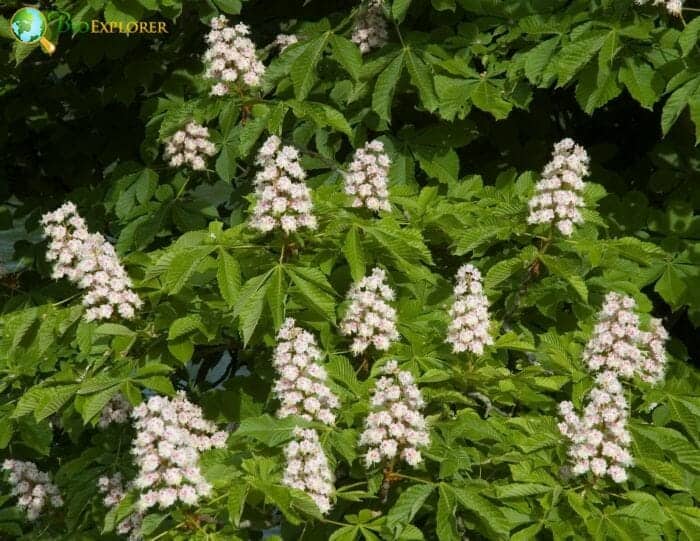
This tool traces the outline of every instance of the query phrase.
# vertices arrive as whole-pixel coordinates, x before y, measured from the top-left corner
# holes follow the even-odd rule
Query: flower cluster
[[[209,140],[209,132],[207,128],[191,120],[182,130],[176,131],[166,142],[164,158],[169,161],[169,165],[173,167],[178,167],[184,164],[188,165],[194,170],[202,170],[206,169],[206,158],[216,154],[216,146]]]
[[[273,364],[280,377],[275,384],[274,391],[281,402],[277,415],[282,418],[292,415],[298,415],[310,421],[316,420],[329,425],[335,424],[335,415],[332,410],[339,407],[338,399],[325,383],[327,376],[325,369],[318,362],[323,357],[312,334],[296,326],[294,318],[287,318],[277,335],[278,343],[274,353]]]
[[[399,370],[397,361],[391,360],[382,369],[383,376],[376,381],[371,400],[372,412],[367,417],[364,430],[360,437],[359,444],[368,447],[365,460],[368,467],[385,459],[391,460],[398,456],[411,466],[416,466],[423,460],[419,448],[429,445],[429,437],[425,419],[421,412],[424,403],[420,392],[410,372]]]
[[[105,476],[99,478],[98,483],[98,489],[100,493],[104,495],[103,502],[106,508],[111,510],[119,505],[128,491],[132,488],[131,482],[125,487],[120,473],[117,473],[111,477]],[[140,531],[143,518],[143,514],[135,511],[117,525],[116,530],[119,535],[129,535],[129,541],[136,541],[141,538]]]
[[[56,509],[63,505],[63,500],[56,485],[50,481],[48,474],[41,472],[33,462],[6,459],[3,463],[2,469],[9,472],[8,481],[13,487],[10,493],[18,498],[17,506],[25,512],[28,520],[33,521],[39,517],[47,504]]]
[[[334,475],[330,468],[326,457],[320,444],[317,432],[312,429],[295,428],[295,438],[285,448],[286,466],[282,483],[288,487],[301,490],[308,494],[318,507],[322,514],[326,514],[331,508],[331,499],[334,489]]]
[[[383,47],[388,41],[388,35],[387,24],[383,15],[383,0],[370,0],[368,7],[357,16],[352,33],[351,40],[358,45],[361,52],[365,54],[374,49]]]
[[[635,303],[633,299],[611,291],[606,297],[593,333],[584,351],[583,358],[589,370],[595,374],[595,385],[589,393],[582,417],[576,415],[572,403],[567,401],[560,404],[560,412],[564,420],[559,425],[560,432],[572,442],[568,452],[572,464],[571,473],[578,475],[591,471],[597,478],[608,474],[614,482],[620,483],[627,479],[627,468],[633,464],[629,450],[631,439],[627,429],[627,406],[620,378],[630,378],[636,375],[648,382],[657,382],[663,378],[665,367],[665,352],[664,343],[668,336],[660,321],[652,319],[649,332],[640,330],[638,317],[634,312]]]
[[[654,6],[660,5],[664,6],[668,13],[674,16],[681,16],[683,7],[683,0],[652,0]],[[642,5],[646,4],[651,0],[635,0],[636,5]]]
[[[584,187],[584,179],[588,174],[588,168],[589,158],[584,148],[575,144],[572,139],[567,138],[555,144],[552,159],[544,168],[541,179],[536,186],[536,193],[529,202],[530,212],[527,223],[534,224],[554,224],[563,235],[570,236],[573,232],[574,224],[583,223],[583,218],[579,209],[585,205],[581,194]]]
[[[590,471],[596,476],[601,477],[607,474],[617,483],[624,482],[627,478],[626,468],[632,465],[632,458],[628,449],[631,439],[626,427],[627,421],[627,403],[624,397],[622,386],[614,372],[608,370],[600,373],[596,379],[596,385],[589,394],[589,400],[581,418],[576,414],[572,403],[567,401],[561,403],[559,409],[564,420],[558,425],[561,433],[573,442],[568,451],[572,464],[572,474],[579,475]]]
[[[198,465],[200,453],[209,449],[225,447],[227,432],[216,431],[216,426],[203,418],[201,409],[187,400],[182,390],[172,399],[154,395],[148,401],[137,406],[132,413],[137,434],[132,443],[132,452],[140,472],[133,485],[142,492],[138,504],[138,509],[142,512],[158,504],[162,508],[170,507],[178,500],[188,505],[193,505],[201,498],[211,493],[211,485],[203,478]]]
[[[290,46],[295,44],[299,41],[297,36],[293,34],[278,34],[275,39],[273,43],[274,46],[279,47],[281,53]]]
[[[635,300],[611,291],[606,297],[592,336],[587,345],[582,358],[590,371],[611,370],[622,378],[630,378],[637,374],[646,382],[657,382],[663,378],[666,361],[664,343],[668,336],[660,321],[652,318],[650,333],[641,330],[638,316],[634,312]]]
[[[68,202],[53,212],[49,212],[42,217],[43,233],[51,240],[45,258],[53,264],[53,278],[58,279],[65,277],[87,291],[83,298],[83,304],[88,307],[84,316],[88,321],[109,318],[116,312],[121,316],[128,319],[133,318],[136,310],[142,305],[142,301],[131,289],[132,283],[119,261],[113,246],[99,233],[89,234],[85,221],[80,217],[74,204]]]
[[[485,346],[493,344],[493,339],[489,331],[490,324],[487,298],[483,291],[482,284],[482,277],[480,271],[472,265],[468,264],[459,268],[456,277],[457,281],[454,290],[455,299],[449,312],[450,322],[446,341],[453,346],[454,352],[460,352],[469,351],[478,355],[482,354]]]
[[[354,336],[351,348],[354,354],[358,355],[366,350],[371,344],[378,350],[383,351],[388,349],[393,341],[397,340],[399,336],[396,326],[396,310],[387,303],[394,299],[394,292],[386,283],[386,272],[379,268],[374,268],[371,275],[365,277],[357,283],[353,284],[347,295],[351,303],[340,325],[341,332],[347,336]]]
[[[261,167],[255,177],[256,203],[250,223],[252,227],[262,232],[268,232],[280,226],[286,233],[294,232],[301,227],[315,229],[317,225],[315,217],[312,213],[311,191],[305,184],[306,173],[298,161],[299,155],[298,150],[291,146],[282,146],[279,137],[272,135],[264,143],[258,153],[256,163]]]
[[[98,424],[101,428],[105,428],[113,423],[122,424],[127,421],[132,410],[132,406],[120,392],[113,397],[109,401],[103,408]]]
[[[248,25],[240,23],[232,27],[228,27],[228,20],[225,16],[221,15],[212,19],[210,24],[212,29],[207,35],[206,40],[209,46],[203,57],[207,65],[206,76],[218,82],[212,87],[211,94],[215,96],[223,96],[229,93],[233,84],[237,82],[242,83],[249,87],[258,87],[265,72],[265,65],[257,59],[255,44],[247,37],[250,32]]]
[[[390,211],[391,207],[388,198],[389,194],[387,186],[391,160],[384,151],[384,147],[381,141],[376,140],[366,144],[363,148],[357,150],[347,172],[344,176],[345,180],[345,192],[353,197],[353,207],[365,207],[373,211]]]

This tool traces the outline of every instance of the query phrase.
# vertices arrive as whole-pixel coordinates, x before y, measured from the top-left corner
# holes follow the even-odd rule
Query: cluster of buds
[[[93,234],[89,233],[86,224],[73,203],[68,202],[53,212],[46,213],[42,218],[45,236],[51,238],[45,258],[53,264],[53,278],[58,279],[65,277],[87,291],[83,298],[83,303],[87,308],[84,318],[89,321],[109,318],[116,313],[127,319],[133,318],[136,310],[142,305],[142,300],[131,290],[132,283],[120,262],[112,245],[99,233]]]
[[[381,141],[376,140],[366,144],[363,148],[357,150],[347,172],[344,176],[345,180],[345,192],[353,197],[353,207],[365,207],[373,211],[390,211],[391,207],[388,199],[389,193],[387,188],[389,171],[391,160],[384,151],[384,147]]]
[[[312,212],[313,207],[310,190],[305,183],[306,173],[299,162],[299,151],[291,146],[282,146],[280,138],[273,135],[267,139],[258,152],[256,163],[260,168],[255,178],[256,203],[250,222],[251,227],[262,232],[268,232],[279,227],[286,233],[291,233],[302,227],[314,230],[317,226],[316,219]]]
[[[33,462],[8,459],[3,462],[2,469],[8,472],[8,481],[12,486],[11,495],[18,497],[17,506],[25,512],[28,520],[33,521],[37,519],[48,505],[56,509],[63,505],[63,500],[56,485],[51,482],[47,473],[41,472]]]
[[[652,0],[653,6],[661,5],[666,9],[668,13],[674,16],[680,17],[682,15],[683,5],[683,0]],[[636,5],[642,5],[646,4],[651,0],[635,0]]]
[[[359,13],[356,19],[351,38],[352,41],[357,44],[362,54],[366,54],[372,50],[383,47],[388,41],[388,36],[387,23],[383,14],[383,0],[369,0],[367,8]]]
[[[128,421],[132,409],[131,405],[121,393],[119,393],[112,397],[102,410],[100,418],[97,425],[102,428],[105,428],[113,423],[122,424]]]
[[[100,493],[104,495],[103,502],[106,508],[111,510],[119,505],[127,493],[132,487],[131,483],[124,485],[121,473],[117,473],[111,477],[105,476],[99,478],[98,483],[98,489]],[[124,519],[116,526],[116,530],[119,535],[128,535],[129,541],[136,541],[142,539],[140,531],[143,518],[143,514],[139,512],[134,512]]]
[[[423,461],[419,448],[429,445],[430,441],[425,419],[421,412],[424,404],[421,394],[410,372],[399,370],[397,361],[392,360],[383,367],[383,376],[376,381],[371,400],[372,412],[367,417],[364,430],[359,441],[360,445],[369,447],[364,460],[368,467],[384,460],[393,460],[398,456],[412,467]]]
[[[308,494],[318,507],[322,514],[326,514],[332,508],[331,499],[334,489],[334,475],[330,468],[326,457],[320,444],[317,432],[312,429],[295,428],[295,438],[285,448],[286,465],[282,483],[288,487],[298,489]]]
[[[529,224],[553,224],[564,236],[570,236],[573,232],[574,224],[582,223],[583,219],[580,210],[585,204],[581,194],[584,188],[584,179],[589,173],[588,168],[589,158],[584,148],[575,144],[572,139],[567,138],[555,144],[552,159],[545,167],[541,179],[536,186],[536,192],[529,202],[530,213],[528,219]]]
[[[559,425],[560,432],[571,442],[568,452],[571,462],[571,472],[577,476],[589,472],[598,478],[607,475],[615,482],[620,483],[627,479],[627,469],[633,462],[629,450],[631,439],[627,429],[627,404],[620,379],[629,379],[636,375],[647,382],[656,383],[663,378],[666,363],[664,343],[668,336],[660,321],[653,319],[648,332],[640,330],[638,317],[634,312],[635,303],[633,299],[611,291],[606,297],[592,336],[586,346],[583,357],[588,369],[595,375],[595,385],[589,393],[582,417],[577,415],[571,402],[562,402],[559,407],[563,420]]]
[[[359,355],[372,345],[378,350],[383,351],[387,350],[393,341],[397,340],[399,336],[396,326],[396,310],[388,304],[394,299],[394,292],[386,283],[386,272],[380,268],[374,268],[371,275],[363,278],[358,283],[353,284],[347,295],[350,305],[340,325],[341,332],[345,335],[354,337],[351,349],[355,355]]]
[[[446,341],[453,346],[453,350],[457,353],[467,351],[479,355],[483,353],[485,346],[493,344],[493,339],[489,331],[490,323],[489,319],[488,300],[483,291],[481,272],[470,263],[459,268],[456,277],[456,284],[454,288],[454,302],[449,312],[450,322]]]
[[[279,48],[280,52],[284,52],[288,47],[295,44],[299,41],[297,36],[293,34],[278,34],[275,39],[273,43],[274,46]]]
[[[287,318],[281,328],[277,337],[278,343],[274,352],[273,364],[279,375],[273,390],[281,403],[277,413],[278,417],[282,418],[297,414],[309,421],[316,420],[331,426],[335,423],[335,415],[332,410],[339,407],[338,397],[326,386],[327,373],[319,363],[322,357],[313,335],[297,326],[293,318]]]
[[[650,332],[641,331],[639,318],[634,312],[635,300],[611,291],[606,297],[592,336],[584,350],[583,359],[590,371],[611,370],[621,378],[631,378],[637,375],[643,380],[650,383],[655,383],[664,378],[666,361],[665,344],[668,334],[658,319],[651,319]]]
[[[166,141],[164,157],[172,167],[178,167],[183,165],[188,165],[194,170],[206,170],[206,157],[210,157],[216,154],[216,146],[210,141],[208,129],[194,121],[190,121],[183,129],[177,131]]]
[[[223,96],[228,94],[235,83],[243,84],[250,88],[259,86],[266,67],[258,60],[255,45],[248,36],[250,32],[248,25],[240,23],[232,27],[228,27],[228,20],[225,16],[221,15],[212,19],[210,23],[211,29],[206,38],[209,47],[205,53],[204,59],[207,66],[206,77],[217,81],[212,88],[211,94],[215,96]]]
[[[180,501],[188,505],[195,505],[200,498],[210,495],[211,486],[203,477],[199,468],[200,452],[225,446],[227,433],[216,429],[213,423],[204,419],[200,408],[187,400],[184,393],[180,390],[174,399],[158,396],[154,396],[134,409],[132,415],[137,435],[132,444],[132,453],[139,468],[139,474],[133,484],[141,493],[138,505],[139,511],[143,512],[157,504],[164,509]]]

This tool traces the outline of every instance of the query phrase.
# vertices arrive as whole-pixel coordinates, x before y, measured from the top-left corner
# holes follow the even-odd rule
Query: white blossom
[[[117,393],[103,408],[98,424],[102,429],[113,423],[122,424],[128,421],[130,414],[133,409],[131,405],[121,393]]]
[[[528,219],[529,224],[553,224],[564,236],[569,236],[573,233],[574,225],[582,223],[583,219],[580,210],[585,204],[581,194],[584,188],[584,179],[589,173],[588,168],[589,158],[584,148],[575,144],[572,139],[566,138],[554,145],[552,159],[544,168],[541,179],[536,186],[536,192],[529,202],[530,213]]]
[[[8,472],[8,481],[12,486],[11,495],[17,497],[17,507],[24,511],[28,520],[33,521],[39,518],[46,507],[60,508],[64,503],[57,486],[51,482],[47,473],[40,471],[33,462],[7,459],[3,462],[2,469]]]
[[[372,411],[365,420],[365,429],[360,437],[359,444],[368,448],[364,461],[368,467],[386,460],[392,461],[399,458],[415,468],[423,459],[419,449],[428,445],[430,441],[425,419],[421,412],[424,404],[421,394],[410,372],[399,370],[397,361],[391,360],[382,369],[382,376],[376,381],[371,398]]]
[[[164,157],[172,167],[179,167],[183,165],[188,165],[194,170],[206,170],[206,158],[216,154],[216,147],[209,137],[209,132],[207,128],[191,120],[183,129],[177,131],[166,141],[165,148]]]
[[[213,423],[204,419],[200,408],[186,399],[184,392],[180,391],[173,399],[156,395],[133,409],[132,415],[137,435],[132,443],[132,453],[140,472],[133,483],[140,492],[138,511],[145,512],[148,508],[158,505],[162,508],[170,507],[178,500],[187,505],[194,505],[202,497],[207,497],[211,492],[211,485],[204,479],[199,468],[200,453],[209,449],[226,447],[227,432],[218,431]]]
[[[446,341],[453,346],[453,350],[457,353],[467,351],[479,355],[483,353],[485,346],[494,344],[494,342],[489,330],[490,325],[488,300],[483,291],[481,272],[474,265],[467,264],[458,269],[454,291],[454,301],[449,312],[450,322]]]
[[[275,39],[273,43],[274,46],[279,47],[280,52],[284,52],[288,47],[295,44],[299,41],[297,36],[293,34],[278,34]]]
[[[358,355],[363,352],[372,344],[378,351],[386,351],[394,341],[398,340],[399,334],[396,328],[396,310],[388,303],[394,300],[394,291],[386,284],[386,272],[380,268],[374,268],[371,275],[363,278],[357,283],[352,285],[347,295],[350,305],[340,325],[341,332],[345,335],[354,337],[351,348],[354,354]]]
[[[335,422],[335,415],[333,411],[339,407],[338,397],[326,386],[327,373],[319,363],[322,357],[313,335],[297,326],[293,318],[287,318],[280,329],[277,338],[278,342],[273,357],[273,364],[279,376],[273,389],[281,404],[277,412],[278,417],[283,418],[292,415],[298,415],[310,421],[315,420],[332,426]]]
[[[299,151],[291,146],[282,146],[279,137],[272,135],[267,139],[258,152],[256,163],[260,168],[255,178],[255,187],[256,203],[250,221],[250,226],[262,232],[268,232],[280,227],[285,233],[290,233],[302,228],[315,229],[317,225],[316,219],[312,212],[313,208],[311,191],[305,183],[306,173],[299,162]]]
[[[370,0],[366,9],[360,12],[356,18],[352,33],[351,40],[357,44],[362,54],[366,54],[372,50],[383,47],[388,41],[388,36],[387,23],[383,14],[383,0]]]
[[[345,193],[353,197],[353,207],[365,207],[373,211],[390,211],[391,207],[388,200],[389,192],[387,187],[389,171],[391,160],[384,151],[384,147],[382,141],[374,140],[356,151],[348,172],[344,174],[345,186]]]
[[[103,500],[105,507],[110,510],[118,506],[125,497],[127,492],[132,489],[134,483],[128,483],[124,485],[121,473],[117,473],[112,476],[103,476],[98,479],[98,490],[104,495]],[[117,524],[116,530],[119,535],[128,535],[129,541],[137,541],[141,539],[140,530],[143,518],[143,513],[138,512],[134,512]]]
[[[652,5],[656,6],[660,5],[664,7],[671,15],[680,17],[682,13],[683,5],[683,0],[652,0]],[[650,0],[635,0],[636,5],[643,5],[649,3]]]
[[[286,466],[282,483],[288,487],[298,489],[308,494],[318,507],[322,514],[326,514],[332,508],[331,499],[334,489],[334,475],[330,468],[326,457],[320,444],[317,432],[312,429],[295,428],[295,438],[285,448]]]
[[[217,82],[212,86],[211,94],[217,96],[224,96],[233,90],[236,84],[242,84],[248,87],[258,87],[265,72],[265,65],[257,59],[257,54],[255,45],[249,37],[250,31],[247,25],[240,23],[232,27],[228,26],[228,20],[225,16],[221,15],[211,20],[211,29],[206,38],[209,47],[205,53],[204,60],[207,65],[206,77]]]
[[[50,239],[46,259],[54,264],[52,278],[59,279],[65,277],[87,291],[83,297],[83,303],[87,308],[85,315],[86,321],[107,319],[117,314],[126,319],[132,319],[142,302],[132,290],[132,283],[120,262],[112,245],[100,233],[90,234],[86,224],[73,203],[68,202],[53,212],[49,212],[42,217],[44,235]]]

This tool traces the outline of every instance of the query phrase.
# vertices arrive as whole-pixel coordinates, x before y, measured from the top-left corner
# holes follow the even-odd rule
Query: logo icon
[[[44,51],[48,54],[52,54],[56,51],[56,46],[46,38],[44,37],[48,30],[48,23],[46,18],[42,12],[35,8],[31,7],[22,7],[11,17],[10,28],[15,39],[21,43],[29,45],[39,43]]]

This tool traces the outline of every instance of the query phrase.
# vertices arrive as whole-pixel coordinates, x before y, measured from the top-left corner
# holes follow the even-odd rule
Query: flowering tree
[[[580,0],[328,0],[56,0],[74,22],[166,20],[168,35],[61,35],[52,16],[48,37],[59,45],[50,58],[31,45],[2,41],[0,258],[0,539],[11,539],[306,540],[695,539],[700,531],[698,370],[700,185],[700,19],[691,1]],[[19,3],[1,9],[0,36],[10,37],[8,20]]]

